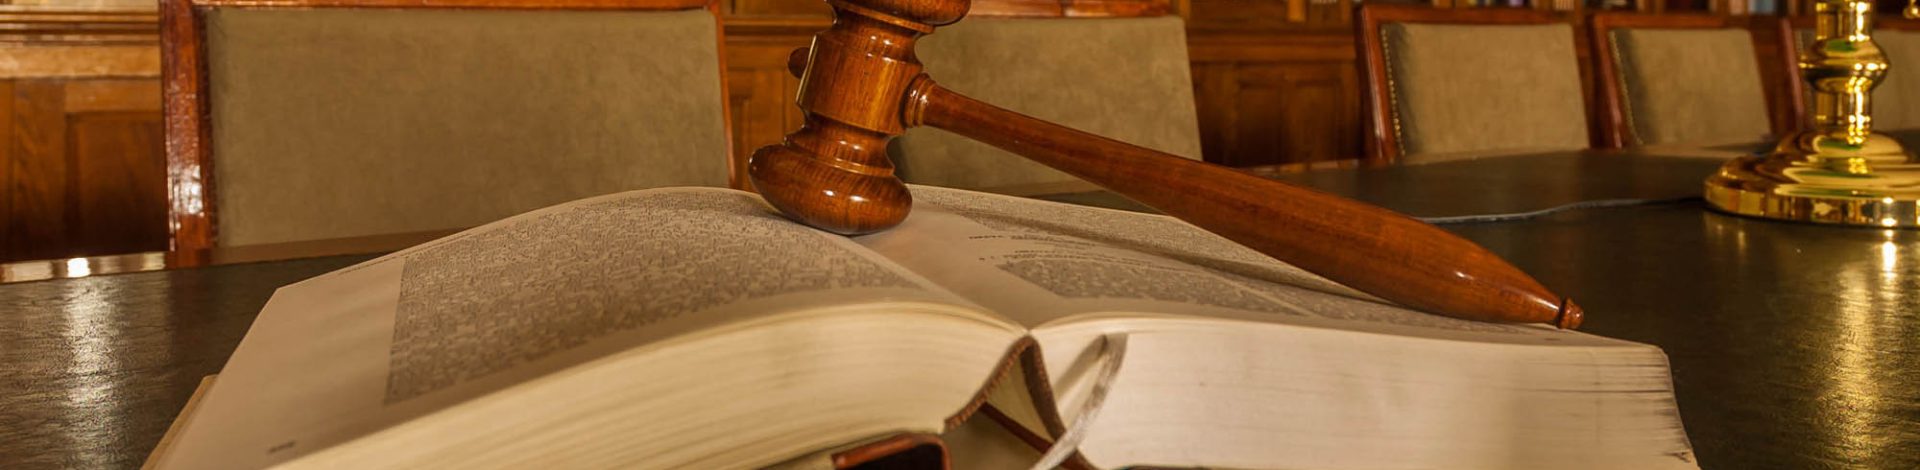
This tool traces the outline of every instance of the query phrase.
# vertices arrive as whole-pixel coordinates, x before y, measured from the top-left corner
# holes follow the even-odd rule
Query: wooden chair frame
[[[1600,136],[1599,143],[1602,148],[1623,148],[1635,145],[1636,139],[1628,115],[1624,77],[1620,76],[1618,51],[1612,46],[1611,33],[1618,29],[1736,29],[1753,37],[1745,17],[1697,14],[1652,14],[1625,12],[1608,12],[1591,15],[1588,27],[1593,52],[1597,99],[1600,106],[1598,112]],[[1791,125],[1781,122],[1774,112],[1768,112],[1769,129],[1778,136],[1790,131]],[[1761,80],[1762,90],[1772,89],[1766,85],[1764,65],[1757,65],[1755,80]],[[1777,110],[1776,93],[1763,93],[1768,110]],[[1757,64],[1764,64],[1768,59],[1756,45],[1754,52]]]
[[[1355,22],[1360,72],[1365,85],[1361,103],[1369,137],[1364,141],[1367,164],[1388,164],[1398,162],[1404,155],[1399,133],[1399,119],[1394,103],[1392,78],[1388,68],[1384,41],[1380,29],[1383,24],[1396,23],[1508,25],[1550,24],[1559,23],[1572,25],[1571,21],[1548,11],[1514,8],[1445,9],[1411,5],[1363,4]],[[1578,64],[1579,33],[1574,30],[1575,55],[1572,59]],[[1582,93],[1583,107],[1590,107],[1586,102],[1588,98]]]
[[[210,146],[212,127],[207,73],[204,12],[216,8],[287,9],[344,8],[415,9],[673,11],[705,9],[716,18],[716,47],[723,52],[725,41],[718,0],[160,0],[163,104],[167,161],[170,245],[169,256],[177,266],[193,266],[202,263],[217,239],[213,150]],[[723,121],[730,123],[724,52],[718,61]],[[729,157],[729,182],[736,187],[746,184],[745,167],[734,168]],[[726,129],[726,140],[731,155],[731,129]]]
[[[1810,16],[1799,16],[1780,19],[1778,23],[1780,52],[1778,64],[1788,84],[1788,96],[1786,100],[1791,121],[1786,127],[1786,132],[1796,132],[1808,124],[1807,97],[1808,85],[1802,76],[1798,65],[1801,49],[1795,33],[1800,30],[1811,30],[1814,26],[1814,18]],[[1908,19],[1895,14],[1875,15],[1874,24],[1875,30],[1886,29],[1906,31],[1920,31],[1920,20]],[[1920,67],[1919,63],[1908,67]],[[1904,64],[1894,65],[1899,68]]]

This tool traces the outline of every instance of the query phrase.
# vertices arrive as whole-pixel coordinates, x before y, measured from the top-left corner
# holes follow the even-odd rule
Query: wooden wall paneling
[[[160,123],[158,76],[161,58],[157,45],[157,15],[152,6],[66,5],[0,5],[0,63],[0,123],[0,260],[63,258],[153,249],[153,233],[164,234],[165,224],[153,222],[154,212],[163,211],[167,200],[153,189],[166,180],[157,169],[161,141],[155,127]],[[140,242],[129,241],[126,236],[146,237]]]
[[[75,201],[70,230],[76,255],[162,251],[168,247],[164,129],[159,109],[160,91],[157,79],[108,79],[71,81],[64,84],[64,111],[67,115],[67,144],[73,172],[70,197]]]
[[[11,210],[16,177],[18,173],[14,171],[13,132],[13,91],[16,80],[0,80],[0,260],[25,259],[15,256],[10,243],[16,226],[23,224],[26,220],[15,215]]]
[[[1293,0],[1289,2],[1273,2],[1273,0],[1194,0],[1188,19],[1192,25],[1208,25],[1225,29],[1248,29],[1248,31],[1260,31],[1260,29],[1300,29],[1306,16],[1306,0]],[[1292,2],[1300,4],[1298,12],[1303,21],[1292,20]]]
[[[757,148],[781,142],[787,133],[799,128],[804,119],[795,102],[799,82],[788,70],[789,55],[796,49],[807,46],[811,41],[812,34],[827,27],[831,20],[824,17],[759,18],[742,17],[727,19],[727,44],[724,52],[728,65],[730,120],[735,175],[740,189],[751,189],[745,174],[747,160]]]
[[[1190,65],[1194,90],[1195,104],[1200,135],[1203,160],[1213,163],[1227,165],[1232,158],[1224,152],[1223,144],[1231,142],[1234,136],[1227,133],[1227,127],[1237,119],[1236,108],[1232,101],[1237,92],[1236,70],[1237,64],[1230,62],[1196,63]]]
[[[1345,33],[1331,32],[1268,34],[1201,29],[1190,33],[1189,39],[1196,100],[1202,132],[1204,159],[1228,166],[1282,165],[1358,158],[1360,154],[1360,93],[1353,42]]]
[[[161,95],[159,81],[151,79],[107,79],[72,81],[64,83],[65,110],[70,113],[129,111],[145,111],[158,112]]]
[[[166,249],[164,174],[158,84],[150,79],[72,80],[63,79],[10,80],[5,95],[5,171],[0,173],[0,181],[4,181],[6,228],[0,231],[0,257],[9,260],[42,259]]]
[[[71,162],[66,157],[66,120],[63,108],[64,86],[55,80],[31,79],[16,81],[13,85],[11,138],[9,154],[12,158],[9,206],[6,210],[13,222],[4,246],[12,259],[36,259],[65,257],[70,254],[67,244],[70,211],[68,195]]]
[[[1200,108],[1204,152],[1208,161],[1238,167],[1311,162],[1355,158],[1360,154],[1357,79],[1351,63],[1278,63],[1245,62],[1195,65],[1196,99]]]
[[[168,243],[163,132],[160,114],[150,111],[114,111],[73,114],[68,121],[68,147],[74,172],[69,182],[74,209],[71,215],[70,240],[76,254],[125,253],[166,250]]]
[[[1359,155],[1357,73],[1350,63],[1251,65],[1241,68],[1238,79],[1242,96],[1236,102],[1245,109],[1249,107],[1267,111],[1258,113],[1241,112],[1241,116],[1255,116],[1250,120],[1239,122],[1233,129],[1240,137],[1227,152],[1243,157],[1234,162],[1236,166],[1284,163],[1298,163],[1353,158]],[[1261,142],[1260,134],[1269,135],[1270,142]]]
[[[1249,31],[1312,30],[1329,30],[1344,31],[1345,23],[1341,18],[1346,14],[1348,4],[1344,1],[1328,5],[1308,0],[1193,0],[1188,17],[1192,24],[1204,28],[1222,28]]]

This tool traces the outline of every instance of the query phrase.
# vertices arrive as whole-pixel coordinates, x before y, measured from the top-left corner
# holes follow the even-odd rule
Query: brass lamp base
[[[1729,162],[1705,181],[1705,198],[1714,209],[1740,215],[1784,220],[1851,225],[1912,228],[1920,227],[1920,161],[1889,136],[1871,132],[1863,139],[1850,139],[1843,132],[1804,132],[1784,141],[1770,155],[1741,157]]]

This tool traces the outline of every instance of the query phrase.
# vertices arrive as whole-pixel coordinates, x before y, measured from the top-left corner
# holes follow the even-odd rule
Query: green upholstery
[[[1107,137],[1193,159],[1200,158],[1200,140],[1182,19],[1169,16],[1145,18],[1077,19],[1027,19],[971,18],[941,29],[917,43],[917,53],[928,73],[942,86],[995,105]],[[1074,178],[990,146],[933,128],[914,128],[899,137],[890,149],[904,179],[913,183],[1027,194],[1064,190],[1076,185]]]
[[[1873,126],[1877,129],[1920,129],[1920,69],[1920,50],[1920,31],[1877,29],[1872,32],[1875,40],[1892,67],[1872,93],[1872,106]],[[1794,32],[1801,52],[1806,50],[1814,37],[1812,29],[1799,29]],[[1810,107],[1814,104],[1810,96],[1804,101]],[[1814,110],[1809,108],[1807,118],[1811,119]]]
[[[588,196],[662,185],[725,185],[727,152],[715,17],[705,10],[655,12],[396,9],[260,9],[216,8],[205,15],[218,245],[245,245],[470,227],[533,209]]]
[[[1712,144],[1771,141],[1768,112],[1751,35],[1746,29],[1729,28],[1725,29],[1618,29],[1611,31],[1611,40],[1617,63],[1618,77],[1609,77],[1622,84],[1624,113],[1637,144],[1702,143]]]
[[[1920,31],[1880,29],[1874,31],[1875,40],[1892,65],[1882,82],[1875,88],[1872,98],[1874,126],[1880,129],[1920,129]]]
[[[1425,163],[1472,157],[1481,153],[1581,149],[1589,146],[1583,95],[1571,25],[1478,25],[1390,23],[1381,26],[1392,92],[1390,97],[1402,152],[1402,163]]]

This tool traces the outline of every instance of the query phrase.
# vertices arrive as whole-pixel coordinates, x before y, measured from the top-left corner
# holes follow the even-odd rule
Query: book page
[[[1101,469],[1133,466],[1225,468],[1693,468],[1692,453],[1674,406],[1664,355],[1655,347],[1543,326],[1480,323],[1412,311],[1339,285],[1168,217],[915,186],[916,208],[899,228],[858,241],[974,301],[1028,326],[1039,345],[1062,423],[1080,423],[1103,365],[1097,346],[1105,335],[1124,333],[1133,344],[1079,450]]]
[[[1495,342],[1565,341],[1564,333],[1544,327],[1473,322],[1409,310],[1281,262],[1170,217],[1079,206],[917,185],[915,210],[898,229],[859,238],[859,242],[971,300],[1032,328],[1087,314],[1173,314],[1361,330],[1384,333]]]
[[[902,302],[969,306],[965,301],[840,237],[808,228],[780,217],[751,193],[713,189],[670,189],[632,192],[578,201],[518,216],[282,288],[270,300],[169,455],[162,468],[255,468],[283,461],[558,370],[649,342],[788,312],[855,303]]]

